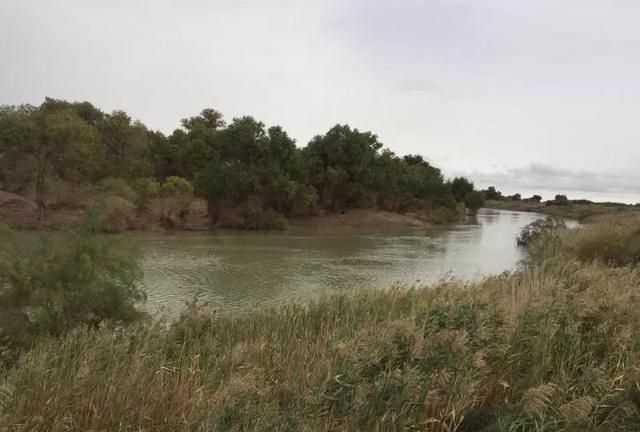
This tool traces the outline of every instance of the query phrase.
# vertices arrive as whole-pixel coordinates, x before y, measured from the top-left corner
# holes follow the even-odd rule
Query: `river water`
[[[173,315],[196,297],[203,303],[208,303],[221,313],[244,311],[254,308],[309,301],[324,293],[341,292],[352,289],[386,288],[395,284],[420,285],[447,277],[455,277],[471,280],[513,269],[522,257],[522,252],[516,245],[515,239],[522,227],[541,216],[531,213],[482,209],[476,217],[464,224],[426,229],[412,229],[380,233],[332,233],[295,230],[287,232],[236,232],[153,234],[135,234],[143,251],[144,287],[148,295],[147,308],[153,312],[161,311]]]

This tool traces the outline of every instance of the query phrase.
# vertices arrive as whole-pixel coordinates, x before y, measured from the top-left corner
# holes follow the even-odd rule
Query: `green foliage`
[[[523,246],[529,246],[543,237],[551,234],[557,230],[566,228],[566,224],[562,218],[550,217],[542,218],[530,223],[523,228],[517,238],[518,245]]]
[[[129,201],[136,201],[138,197],[137,193],[134,190],[130,185],[125,179],[119,178],[108,177],[100,181],[98,187],[101,192],[106,195],[119,197]]]
[[[341,208],[361,206],[362,202],[367,202],[375,184],[375,162],[379,155],[379,151],[382,147],[376,136],[370,132],[361,132],[346,125],[336,125],[324,135],[315,137],[302,152],[309,171],[309,178],[318,192],[321,205],[326,208],[337,210]]]
[[[484,205],[485,201],[484,194],[480,191],[474,191],[467,193],[464,199],[465,206],[472,211],[476,211]]]
[[[159,182],[155,178],[151,177],[144,177],[136,179],[133,183],[133,188],[138,197],[139,201],[143,204],[147,203],[151,199],[159,197],[161,187]]]
[[[115,233],[119,233],[125,231],[131,227],[135,218],[136,213],[134,204],[130,201],[120,196],[108,196],[101,202],[101,227],[104,232]]]
[[[492,200],[496,201],[500,200],[504,197],[503,196],[501,192],[496,190],[497,189],[493,186],[489,186],[486,190],[483,191],[486,200]]]
[[[472,192],[474,189],[474,184],[464,177],[455,177],[451,183],[451,192],[456,201],[460,203],[463,202],[467,194]]]
[[[193,193],[193,187],[189,181],[183,178],[175,176],[167,177],[160,188],[160,195],[164,197],[168,197],[191,196]]]
[[[45,198],[49,179],[54,176],[67,181],[83,182],[93,179],[98,171],[103,155],[97,130],[76,113],[73,106],[66,102],[47,98],[39,108],[27,106],[15,107],[4,107],[0,116],[0,148],[9,156],[1,163],[18,164],[28,164],[31,169],[31,180],[35,185],[36,201],[40,209],[40,217],[44,218],[46,203]]]
[[[97,125],[105,151],[104,166],[103,170],[106,175],[130,179],[142,176],[150,176],[153,172],[150,156],[150,139],[149,132],[141,122],[134,122],[124,111],[115,111],[110,114],[104,115]]]
[[[180,127],[168,136],[150,130],[123,111],[103,112],[87,102],[72,103],[48,98],[39,106],[5,106],[0,108],[0,175],[1,187],[21,193],[35,189],[41,216],[45,217],[46,193],[51,182],[96,185],[107,195],[116,196],[145,207],[157,196],[165,198],[194,194],[206,200],[211,221],[215,225],[224,209],[242,210],[251,220],[255,206],[248,201],[257,198],[263,211],[287,217],[312,213],[318,210],[334,212],[357,208],[376,208],[398,212],[439,213],[451,215],[473,190],[473,184],[462,176],[447,183],[439,170],[419,155],[398,156],[384,147],[375,134],[338,124],[322,135],[315,136],[304,148],[298,148],[294,140],[279,126],[268,126],[250,116],[236,118],[227,124],[218,110],[205,109],[199,115],[183,119]],[[479,200],[476,196],[469,198],[472,205]],[[247,226],[255,226],[254,222],[247,220]]]
[[[61,336],[78,325],[89,325],[94,326],[103,321],[129,322],[140,316],[134,305],[146,298],[138,286],[142,275],[135,251],[125,244],[114,244],[114,240],[93,233],[96,223],[94,214],[94,221],[89,221],[83,226],[69,231],[41,236],[36,245],[27,245],[16,242],[8,230],[2,229],[0,247],[0,339],[7,337],[13,347],[18,348],[27,346],[37,337],[47,335]]]

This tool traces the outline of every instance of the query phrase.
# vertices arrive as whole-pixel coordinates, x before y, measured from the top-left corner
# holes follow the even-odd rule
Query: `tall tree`
[[[378,152],[382,147],[376,136],[370,132],[361,132],[346,125],[336,125],[324,135],[316,136],[303,150],[304,155],[310,174],[311,181],[318,191],[321,204],[336,211],[340,206],[359,206],[374,201],[373,188],[375,181],[374,167]]]
[[[138,121],[134,121],[123,111],[115,111],[110,114],[104,115],[102,119],[97,123],[99,131],[103,141],[105,152],[104,176],[115,177],[120,177],[129,179],[137,177],[146,177],[153,174],[153,168],[150,157],[150,150],[151,136],[146,127]]]
[[[40,219],[45,219],[47,180],[51,176],[56,176],[66,180],[79,181],[91,178],[95,172],[97,163],[102,157],[102,149],[96,129],[79,116],[69,103],[47,98],[43,104],[36,109],[32,107],[22,107],[4,108],[3,113],[0,117],[0,146],[4,152],[25,157],[32,163],[36,197]]]
[[[451,191],[454,197],[457,202],[464,202],[464,199],[467,194],[474,191],[474,184],[464,177],[455,177],[451,183]]]

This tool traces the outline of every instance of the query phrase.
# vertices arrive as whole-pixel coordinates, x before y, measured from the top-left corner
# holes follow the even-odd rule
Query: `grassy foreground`
[[[33,348],[0,378],[0,430],[95,431],[205,431],[246,430],[279,431],[347,430],[500,431],[640,431],[640,274],[635,265],[640,258],[640,217],[633,215],[600,217],[585,228],[544,234],[531,248],[530,258],[517,273],[492,277],[472,285],[450,280],[424,289],[393,289],[330,297],[314,304],[233,317],[219,317],[203,309],[191,309],[176,323],[147,323],[119,329],[77,330],[62,339],[52,339]]]

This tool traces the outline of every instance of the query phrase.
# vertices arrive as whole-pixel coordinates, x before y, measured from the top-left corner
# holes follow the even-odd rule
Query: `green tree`
[[[496,190],[497,189],[493,186],[489,186],[484,192],[485,198],[487,200],[501,200],[503,197],[501,192]]]
[[[316,136],[303,150],[311,182],[317,190],[321,204],[326,208],[336,210],[341,207],[355,207],[365,205],[375,200],[373,188],[376,182],[375,163],[382,145],[374,134],[370,132],[361,132],[346,125],[336,125],[324,135]]]
[[[105,150],[105,175],[130,179],[149,176],[153,173],[153,168],[150,155],[150,147],[151,139],[149,131],[142,123],[133,121],[124,111],[115,111],[105,116],[97,123]]]
[[[207,199],[210,217],[213,223],[217,222],[221,206],[239,206],[246,205],[251,198],[251,209],[263,206],[285,214],[289,214],[298,198],[308,200],[310,195],[304,193],[304,171],[299,151],[295,145],[295,141],[290,138],[282,128],[277,126],[266,129],[264,124],[251,117],[236,118],[225,128],[217,131],[207,165],[198,172],[194,181],[196,193]]]
[[[485,198],[484,194],[480,191],[472,191],[465,195],[464,201],[466,208],[473,212],[477,211],[477,210],[483,206],[485,202]]]
[[[213,109],[205,109],[197,116],[186,118],[181,121],[182,128],[175,130],[170,136],[166,137],[159,132],[150,132],[151,148],[151,157],[155,166],[156,176],[162,179],[169,176],[179,176],[192,181],[196,174],[211,162],[217,155],[219,131],[224,128],[225,124],[221,113]]]
[[[464,177],[455,177],[451,183],[451,191],[454,197],[457,202],[463,202],[466,195],[474,190],[474,184]]]
[[[47,98],[43,104],[36,109],[32,107],[4,107],[0,116],[0,147],[3,152],[27,159],[33,168],[33,174],[40,219],[45,219],[47,184],[47,179],[54,176],[70,181],[80,181],[92,179],[97,171],[97,166],[104,153],[96,129],[79,116],[68,103]]]

